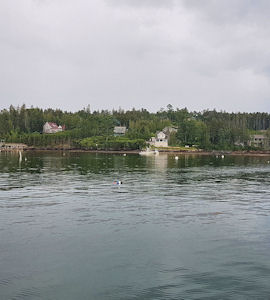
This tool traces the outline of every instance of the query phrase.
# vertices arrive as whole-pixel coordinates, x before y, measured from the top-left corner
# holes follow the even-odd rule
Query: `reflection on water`
[[[20,163],[18,154],[0,152],[0,299],[268,299],[270,274],[269,250],[270,246],[270,170],[269,157],[252,157],[228,156],[224,157],[184,155],[175,160],[174,155],[162,155],[150,157],[78,153],[24,153]],[[123,186],[113,186],[113,180],[123,180]]]

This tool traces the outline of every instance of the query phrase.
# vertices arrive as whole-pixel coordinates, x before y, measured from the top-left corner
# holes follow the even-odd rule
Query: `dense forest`
[[[55,145],[69,145],[73,147],[86,147],[86,145],[99,145],[103,149],[137,149],[145,146],[145,142],[158,131],[167,126],[176,126],[179,130],[171,136],[169,142],[173,146],[194,145],[199,148],[209,150],[233,150],[250,148],[248,144],[251,134],[262,131],[266,131],[266,135],[270,136],[270,113],[233,113],[206,110],[201,112],[192,112],[184,108],[174,108],[170,104],[164,109],[160,109],[156,114],[143,109],[138,110],[134,109],[125,111],[120,109],[111,111],[104,110],[91,112],[89,106],[77,112],[69,112],[56,109],[27,108],[24,104],[20,107],[11,106],[7,109],[3,109],[0,113],[0,139],[6,142],[21,142],[31,146],[47,147]],[[47,121],[65,125],[66,130],[55,134],[43,134],[43,125]],[[125,126],[129,129],[124,137],[113,137],[113,126]]]

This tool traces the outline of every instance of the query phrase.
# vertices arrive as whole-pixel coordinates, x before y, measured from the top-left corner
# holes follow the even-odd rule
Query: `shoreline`
[[[27,152],[58,152],[81,153],[90,153],[113,154],[120,154],[118,155],[127,154],[139,154],[142,150],[96,150],[72,148],[67,145],[52,147],[44,148],[40,147],[40,148],[18,143],[7,143],[5,148],[0,147],[0,152],[22,152],[20,151]],[[175,155],[200,155],[204,156],[208,155],[209,156],[213,155],[218,156],[224,155],[237,156],[270,156],[270,150],[245,150],[239,151],[217,150],[213,150],[209,151],[200,149],[196,150],[186,149],[160,148],[158,150],[160,155],[164,154]]]
[[[249,151],[226,151],[222,150],[216,151],[208,151],[204,150],[192,151],[174,150],[176,151],[169,150],[167,151],[163,149],[159,151],[160,155],[164,154],[177,155],[205,155],[203,156],[210,155],[208,156],[213,155],[217,156],[218,155],[241,156],[270,156],[270,152],[269,150],[261,151],[263,150],[253,151],[255,150]],[[54,148],[48,149],[42,148],[44,149],[33,148],[29,147],[22,150],[25,152],[58,152],[81,153],[90,153],[113,154],[140,154],[138,153],[142,150],[90,150],[76,149]],[[14,152],[16,151],[12,151],[9,150],[5,152]]]

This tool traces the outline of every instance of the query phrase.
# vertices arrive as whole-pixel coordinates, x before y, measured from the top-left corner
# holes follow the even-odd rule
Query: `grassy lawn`
[[[153,147],[158,150],[174,151],[198,151],[198,148],[194,147],[191,147],[187,148],[183,146],[171,146],[167,147]]]

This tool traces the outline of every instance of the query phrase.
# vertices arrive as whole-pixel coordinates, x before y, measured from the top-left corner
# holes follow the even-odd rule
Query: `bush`
[[[142,149],[145,145],[145,141],[142,139],[129,139],[125,137],[112,137],[114,136],[107,137],[99,136],[101,137],[96,137],[86,138],[80,141],[79,143],[82,148],[82,149],[95,150],[135,150]]]

